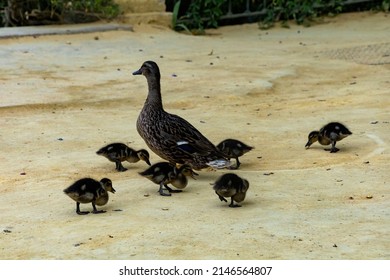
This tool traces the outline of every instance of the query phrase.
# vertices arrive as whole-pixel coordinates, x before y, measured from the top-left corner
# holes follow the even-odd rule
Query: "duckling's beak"
[[[142,75],[142,73],[141,69],[138,70],[133,72],[132,74],[135,75]]]
[[[116,191],[113,187],[111,191],[113,193],[115,193]]]
[[[145,161],[150,167],[151,165],[151,164],[149,160],[149,159],[146,158]]]
[[[191,176],[190,174],[191,178],[193,178],[195,180],[197,179],[194,177],[199,175],[199,174],[192,170],[191,172]]]
[[[308,148],[310,147],[312,143],[309,141],[308,141],[305,146],[306,149],[310,149]]]

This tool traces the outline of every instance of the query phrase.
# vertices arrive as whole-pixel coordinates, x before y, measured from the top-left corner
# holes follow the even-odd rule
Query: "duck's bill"
[[[142,73],[141,69],[138,70],[133,72],[132,74],[135,75],[141,75]]]
[[[309,143],[308,141],[305,146],[306,150],[307,148],[308,150],[311,145],[310,141]]]

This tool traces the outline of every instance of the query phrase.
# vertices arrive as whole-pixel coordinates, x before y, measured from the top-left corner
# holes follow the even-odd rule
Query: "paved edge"
[[[54,25],[36,26],[14,27],[8,27],[0,28],[0,39],[5,39],[10,38],[30,36],[57,35],[70,34],[90,33],[97,32],[102,32],[120,30],[129,31],[133,32],[133,26],[124,24],[102,23],[95,23],[93,24],[84,24],[62,25]]]

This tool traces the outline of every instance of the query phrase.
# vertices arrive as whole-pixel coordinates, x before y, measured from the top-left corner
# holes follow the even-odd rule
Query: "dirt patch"
[[[186,36],[161,27],[144,25],[134,27],[134,31],[120,30],[87,34],[0,39],[1,83],[0,180],[0,253],[2,259],[389,259],[389,252],[389,157],[390,119],[389,110],[390,66],[387,55],[389,51],[389,19],[387,14],[358,13],[329,18],[326,23],[308,28],[292,25],[290,29],[276,28],[267,31],[259,30],[256,24],[224,27],[210,32],[208,36]],[[250,187],[242,208],[232,209],[218,199],[210,186],[224,171],[201,171],[198,181],[192,180],[184,192],[170,197],[158,196],[157,186],[137,174],[146,168],[146,163],[124,164],[129,170],[123,173],[116,172],[113,164],[94,153],[106,143],[121,141],[137,149],[147,147],[135,130],[136,119],[143,105],[147,91],[145,78],[131,75],[146,60],[155,60],[161,68],[163,100],[166,110],[186,118],[216,144],[226,138],[236,138],[256,148],[241,158],[242,166],[236,173],[250,181]],[[110,196],[106,214],[79,216],[75,212],[75,203],[63,194],[62,190],[78,179],[85,176],[110,178],[117,193]],[[304,149],[308,133],[331,121],[341,121],[354,133],[338,144],[340,151],[334,155],[326,152],[316,143],[308,150]],[[376,46],[381,51],[370,51],[369,63],[360,60],[368,46]],[[161,160],[152,153],[151,163]],[[90,209],[91,205],[82,205],[82,210]]]

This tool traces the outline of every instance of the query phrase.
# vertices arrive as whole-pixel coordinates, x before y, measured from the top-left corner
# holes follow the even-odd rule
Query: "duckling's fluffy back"
[[[246,180],[233,173],[229,173],[222,175],[215,183],[213,187],[214,190],[222,196],[226,197],[230,197],[236,194],[237,193],[244,193],[248,190],[249,186],[249,182]]]

